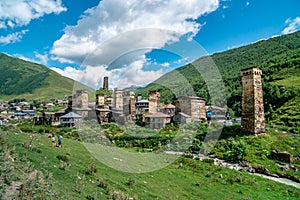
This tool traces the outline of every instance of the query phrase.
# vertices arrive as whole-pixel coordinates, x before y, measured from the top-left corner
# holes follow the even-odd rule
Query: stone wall
[[[271,153],[271,158],[277,160],[289,163],[292,163],[293,161],[293,155],[289,154],[291,153],[285,152],[278,152],[274,150]]]

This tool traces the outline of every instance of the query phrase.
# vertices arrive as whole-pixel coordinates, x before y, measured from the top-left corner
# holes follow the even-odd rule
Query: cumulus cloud
[[[145,71],[142,69],[145,61],[145,56],[133,62],[128,65],[123,67],[122,69],[118,69],[106,70],[106,66],[101,65],[99,66],[88,66],[83,69],[79,70],[72,67],[67,67],[64,69],[53,67],[49,69],[51,69],[62,75],[78,81],[87,85],[95,89],[99,89],[102,85],[102,80],[104,76],[109,76],[109,83],[110,89],[117,88],[121,89],[135,85],[143,85],[149,83],[163,75],[163,70],[158,70],[154,71],[154,70]]]
[[[47,65],[48,61],[48,54],[41,54],[35,51],[34,53],[36,58],[40,61],[38,62],[45,65]]]
[[[126,1],[120,0],[103,0],[95,7],[86,10],[78,21],[76,25],[66,27],[61,38],[55,41],[51,50],[52,59],[57,60],[63,63],[75,63],[90,67],[102,66],[103,74],[108,73],[112,76],[118,75],[123,77],[124,81],[132,84],[145,83],[150,77],[154,79],[163,73],[160,71],[143,71],[142,66],[145,62],[144,55],[155,48],[159,49],[168,44],[177,42],[183,36],[188,35],[190,40],[199,32],[201,25],[196,21],[200,16],[215,11],[219,5],[219,0],[188,0],[184,1],[180,0],[143,0],[145,1],[131,0]]]
[[[193,36],[198,33],[200,26],[195,20],[202,15],[216,10],[219,4],[218,0],[204,0],[200,1],[196,0],[181,1],[177,0],[147,0],[143,1],[131,0],[127,1],[115,0],[102,0],[97,7],[86,10],[78,22],[76,26],[70,26],[66,27],[64,35],[54,43],[51,53],[56,55],[58,60],[67,61],[80,62],[100,44],[122,33],[138,29],[149,28],[155,28],[173,31],[177,33],[176,39],[185,34],[190,34]],[[142,42],[146,45],[151,46],[158,39],[162,46],[167,42],[174,39],[171,35],[161,39],[158,35],[136,35],[137,39],[136,42]],[[144,41],[138,41],[142,39]]]
[[[169,64],[171,63],[165,62],[160,65],[164,67],[169,67],[171,65]]]
[[[287,26],[282,32],[282,34],[287,34],[292,33],[300,29],[300,17],[296,17],[295,19],[288,18],[285,22],[285,23]]]
[[[61,0],[36,0],[32,1],[24,0],[0,0],[0,28],[5,28],[9,27],[22,26],[29,24],[31,20],[39,18],[47,14],[49,14],[53,13],[58,14],[62,12],[67,10],[62,4]]]
[[[9,34],[5,36],[0,36],[0,43],[5,44],[15,43],[19,41],[23,38],[23,35],[27,32],[29,31],[27,30],[21,30],[23,31],[12,33],[13,34]]]
[[[49,68],[56,72],[62,75],[72,79],[75,80],[77,80],[80,75],[81,77],[82,71],[80,70],[78,70],[72,67],[68,66],[66,68],[62,70],[62,69],[55,67]]]

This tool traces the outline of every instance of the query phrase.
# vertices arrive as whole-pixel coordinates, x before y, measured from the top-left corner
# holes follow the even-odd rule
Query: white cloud
[[[29,31],[27,30],[21,30],[23,31],[12,33],[13,34],[9,34],[5,36],[0,36],[0,43],[4,44],[8,44],[13,43],[20,41],[25,33]]]
[[[38,61],[39,60],[41,64],[47,65],[48,61],[48,54],[39,54],[39,53],[35,51],[34,53],[36,57],[37,59],[38,57]]]
[[[7,26],[11,27],[18,26],[23,26],[29,24],[31,20],[39,18],[47,14],[49,14],[53,13],[58,14],[62,12],[67,10],[62,4],[61,0],[36,0],[32,1],[24,0],[0,0],[0,23],[5,25],[0,27],[1,28],[6,28]]]
[[[164,74],[162,69],[156,71],[152,70],[150,71],[146,71],[142,70],[144,62],[146,62],[145,56],[138,60],[133,62],[121,69],[114,69],[107,71],[105,66],[88,66],[83,70],[78,70],[71,67],[66,67],[65,69],[55,68],[57,67],[49,68],[62,75],[78,81],[87,85],[95,89],[99,89],[102,85],[102,81],[104,76],[109,76],[109,85],[110,89],[117,88],[121,89],[135,85],[143,85],[152,82]]]
[[[64,31],[64,35],[54,43],[51,51],[52,57],[50,58],[66,63],[77,63],[86,66],[102,66],[103,73],[113,77],[117,75],[122,76],[124,80],[123,85],[130,83],[128,86],[135,84],[143,84],[149,80],[157,78],[163,72],[155,71],[142,71],[142,65],[146,63],[144,57],[145,53],[149,52],[154,48],[163,48],[166,44],[177,42],[182,35],[189,35],[189,38],[193,38],[198,32],[202,25],[195,20],[203,15],[215,11],[219,5],[219,0],[149,0],[140,1],[138,0],[130,0],[126,1],[120,0],[103,0],[95,7],[86,10],[75,26],[67,26]],[[110,65],[113,61],[114,65]]]
[[[249,6],[250,4],[250,2],[246,2],[246,6]]]
[[[72,67],[68,66],[66,68],[62,70],[62,69],[55,67],[49,68],[52,70],[62,75],[72,79],[75,80],[77,80],[80,75],[81,77],[82,71],[80,70],[78,70]]]
[[[201,0],[203,1],[193,0],[184,1],[176,0],[147,0],[143,1],[131,0],[126,1],[120,0],[102,0],[97,7],[86,10],[78,22],[76,26],[66,26],[64,35],[54,43],[51,53],[56,55],[58,60],[62,61],[66,60],[76,62],[80,62],[100,44],[122,33],[138,29],[149,28],[156,28],[173,31],[177,33],[176,38],[188,33],[192,36],[196,35],[200,29],[201,25],[194,20],[204,14],[209,13],[217,9],[219,5],[218,0]],[[174,39],[172,35],[164,38],[160,38],[156,35],[147,36],[151,39],[148,43],[148,38],[137,35],[137,39],[144,39],[136,42],[143,42],[151,46],[154,38],[161,41],[161,46],[167,42]]]
[[[169,67],[171,65],[169,64],[171,63],[165,62],[160,65],[164,67]]]
[[[288,18],[285,22],[285,23],[287,26],[282,32],[282,34],[287,34],[292,33],[300,29],[300,17],[295,17],[297,18],[293,19]]]

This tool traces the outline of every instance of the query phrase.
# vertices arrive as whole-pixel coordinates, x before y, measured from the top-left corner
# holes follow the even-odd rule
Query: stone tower
[[[176,102],[176,107],[177,111],[175,112],[181,112],[191,116],[193,122],[194,121],[206,121],[205,99],[201,98],[202,97],[188,96],[179,96]]]
[[[251,68],[245,69],[241,71],[243,92],[242,90],[242,120],[241,124],[242,128],[255,134],[264,133],[265,131],[265,124],[264,111],[263,98],[262,83],[261,79],[262,71],[258,68]]]
[[[73,96],[72,99],[74,100],[73,105],[78,108],[87,109],[88,107],[88,90],[84,89],[85,90],[76,90],[76,92]]]
[[[108,90],[108,78],[109,77],[105,76],[103,82],[103,90]]]
[[[104,105],[105,103],[105,98],[104,94],[100,93],[101,94],[96,94],[96,103],[97,107],[99,105]]]
[[[148,94],[149,106],[149,113],[152,114],[157,113],[159,109],[160,105],[160,93],[158,91],[154,90],[150,90]]]

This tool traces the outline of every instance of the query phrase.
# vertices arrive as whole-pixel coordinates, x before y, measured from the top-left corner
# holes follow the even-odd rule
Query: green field
[[[201,161],[185,157],[181,157],[166,167],[159,170],[147,173],[128,173],[115,170],[106,166],[91,156],[82,143],[78,141],[78,137],[74,136],[75,132],[69,129],[64,132],[63,148],[52,147],[50,139],[47,136],[47,132],[51,131],[51,127],[45,128],[45,133],[40,133],[22,132],[18,128],[10,127],[1,127],[1,172],[0,187],[1,195],[4,195],[6,189],[12,185],[21,185],[20,189],[15,191],[12,195],[18,195],[24,199],[130,199],[130,197],[134,199],[277,199],[300,199],[300,189],[278,183],[253,175],[216,166],[205,160]],[[35,136],[29,147],[30,136]]]

